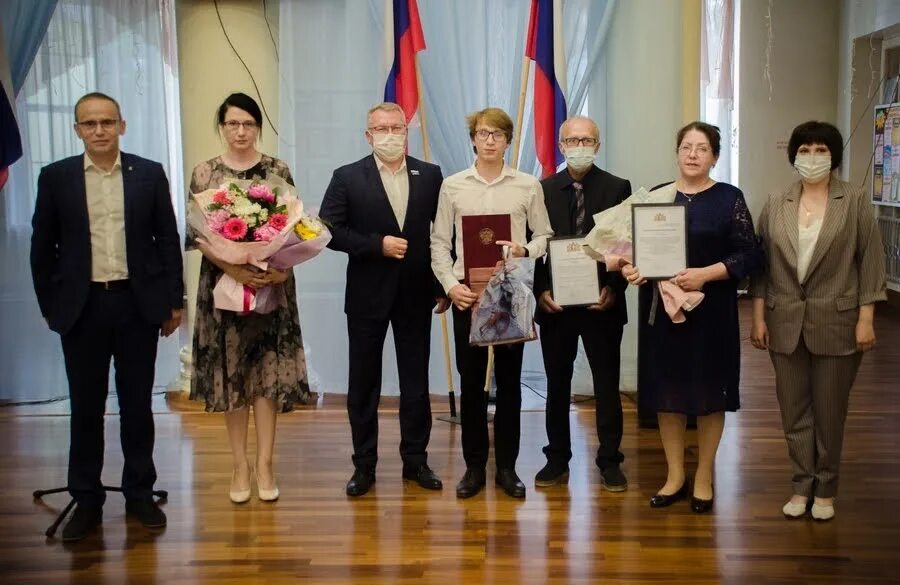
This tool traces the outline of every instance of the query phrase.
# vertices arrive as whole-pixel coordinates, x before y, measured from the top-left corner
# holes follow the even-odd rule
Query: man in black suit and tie
[[[40,309],[50,328],[61,335],[71,402],[71,430],[68,487],[78,506],[63,532],[64,541],[81,540],[101,521],[105,494],[101,483],[104,449],[104,420],[110,360],[114,358],[124,464],[122,483],[127,512],[149,528],[164,527],[167,518],[151,498],[157,475],[153,461],[154,431],[151,402],[158,336],[169,336],[180,325],[183,300],[182,256],[168,182],[161,164],[119,151],[119,138],[127,128],[116,100],[103,94],[90,92],[75,103],[75,131],[85,146],[85,153],[44,166],[39,177],[31,249],[32,276]]]
[[[619,449],[623,433],[622,408],[619,392],[620,346],[627,315],[624,291],[627,284],[618,272],[607,274],[603,265],[597,264],[601,290],[597,303],[587,307],[560,307],[553,299],[549,271],[550,260],[539,260],[536,269],[534,289],[540,308],[537,314],[543,356],[548,382],[546,414],[546,429],[549,444],[543,448],[548,463],[536,474],[535,485],[541,487],[554,485],[566,479],[571,452],[569,416],[573,368],[580,336],[592,373],[599,446],[595,462],[600,469],[602,486],[609,491],[625,491],[628,482],[620,468],[623,456]],[[593,215],[619,203],[631,194],[630,182],[598,168],[593,162],[600,144],[598,127],[591,119],[579,116],[568,119],[560,128],[559,147],[566,158],[567,168],[542,181],[545,202],[554,234],[558,237],[584,236],[594,227]]]
[[[430,233],[443,177],[439,167],[406,155],[407,131],[405,114],[396,103],[381,103],[368,111],[366,136],[374,154],[336,170],[324,197],[319,215],[330,224],[333,237],[328,247],[349,254],[345,299],[349,344],[348,411],[353,439],[355,471],[346,486],[347,495],[360,496],[368,492],[375,479],[378,428],[377,411],[381,390],[383,344],[389,323],[393,330],[397,357],[400,392],[401,457],[403,461],[403,477],[427,489],[441,490],[442,482],[427,464],[427,448],[431,427],[428,375],[432,308],[446,309],[448,302],[430,270]]]

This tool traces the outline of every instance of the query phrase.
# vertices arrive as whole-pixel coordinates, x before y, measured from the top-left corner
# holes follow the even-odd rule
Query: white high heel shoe
[[[276,484],[273,489],[268,490],[263,488],[259,485],[259,481],[258,474],[254,473],[255,479],[256,477],[258,498],[263,501],[270,502],[277,501],[280,495],[280,492]]]
[[[248,489],[235,491],[231,490],[229,492],[229,496],[232,502],[237,504],[246,503],[250,498],[251,494],[251,490],[249,487]],[[235,473],[233,470],[231,485],[234,485],[235,481]]]

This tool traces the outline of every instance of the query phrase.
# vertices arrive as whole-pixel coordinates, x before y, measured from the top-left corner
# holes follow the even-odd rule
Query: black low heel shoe
[[[650,508],[660,508],[667,507],[678,501],[685,499],[687,497],[688,489],[688,483],[686,480],[679,489],[679,490],[674,493],[669,495],[657,494],[650,498]]]
[[[700,499],[692,496],[691,501],[691,508],[693,512],[698,513],[705,513],[711,511],[713,507],[714,501],[714,497],[707,500]]]

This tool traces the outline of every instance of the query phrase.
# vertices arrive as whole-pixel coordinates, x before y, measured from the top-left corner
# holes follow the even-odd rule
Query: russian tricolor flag
[[[532,0],[531,11],[526,46],[526,56],[535,61],[533,106],[535,125],[535,143],[537,158],[542,166],[542,177],[546,177],[556,172],[556,168],[563,162],[563,157],[557,146],[559,128],[566,119],[567,112],[564,93],[566,68],[563,49],[561,0]]]
[[[21,157],[23,153],[22,145],[15,116],[12,107],[11,101],[1,80],[0,82],[0,190],[5,184],[9,175],[8,167]]]
[[[385,83],[384,101],[397,103],[404,111],[408,124],[413,117],[418,107],[418,90],[415,54],[426,48],[416,0],[386,0],[385,33],[388,45],[393,44],[387,50],[393,52],[393,63]]]

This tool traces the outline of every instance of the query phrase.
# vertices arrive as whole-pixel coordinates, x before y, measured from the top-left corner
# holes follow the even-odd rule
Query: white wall
[[[684,123],[682,109],[682,2],[646,0],[620,0],[617,4],[607,43],[604,62],[597,66],[607,74],[595,78],[589,97],[590,111],[602,111],[605,103],[607,115],[599,120],[603,143],[599,162],[602,167],[616,175],[630,180],[634,189],[643,186],[650,187],[675,178],[675,134]],[[634,287],[628,287],[629,321],[623,338],[621,388],[626,391],[636,390],[637,320],[637,295]],[[580,385],[576,379],[573,389],[578,392]]]
[[[770,21],[768,17],[769,4],[761,1],[745,0],[740,3],[740,55],[739,168],[740,184],[754,217],[758,216],[768,194],[783,189],[797,177],[787,159],[786,145],[791,132],[796,125],[812,119],[836,123],[839,17],[840,9],[839,0],[784,0],[772,3]]]

